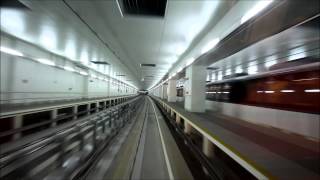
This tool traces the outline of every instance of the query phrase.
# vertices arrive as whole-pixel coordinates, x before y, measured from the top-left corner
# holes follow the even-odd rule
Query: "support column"
[[[184,124],[184,128],[185,126],[184,132],[187,134],[191,134],[192,130],[192,127],[185,119]]]
[[[176,115],[176,123],[179,124],[180,124],[181,120],[180,116]]]
[[[165,82],[163,85],[163,99],[168,99],[167,92],[167,88],[168,86]]]
[[[57,109],[53,109],[50,113],[51,115],[50,119],[51,117],[51,121],[52,120],[57,118],[58,110]],[[55,127],[57,123],[57,121],[56,121],[52,123],[51,126],[51,127]]]
[[[23,124],[22,119],[22,115],[19,115],[15,116],[13,120],[14,122],[14,129],[16,129],[21,128]],[[21,132],[17,132],[19,133],[15,133],[13,137],[14,140],[19,139],[21,136]]]
[[[92,103],[88,103],[87,106],[87,115],[89,115],[90,114],[91,104]]]
[[[75,105],[71,108],[73,108],[73,114],[77,114],[78,112],[78,105]],[[74,117],[73,115],[73,120],[77,119],[77,115],[75,115]]]
[[[187,111],[192,112],[205,112],[205,95],[206,75],[206,70],[205,66],[194,65],[190,65],[186,70],[186,79],[187,79],[185,83],[185,102],[184,107]]]
[[[176,87],[176,81],[174,78],[173,80],[169,80],[168,83],[167,93],[168,97],[168,102],[176,102],[177,99],[176,94],[177,96]]]
[[[95,112],[98,112],[99,110],[99,102],[96,102],[96,108]]]
[[[158,87],[159,89],[159,98],[162,99],[163,99],[163,89],[162,85]]]
[[[206,156],[210,158],[214,157],[214,146],[212,142],[207,138],[203,136],[203,152]]]
[[[171,108],[171,111],[170,116],[173,117],[174,117],[174,112]]]

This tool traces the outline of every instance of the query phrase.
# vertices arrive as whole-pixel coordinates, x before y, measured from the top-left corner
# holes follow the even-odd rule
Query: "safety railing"
[[[54,127],[58,126],[65,123],[102,111],[108,108],[127,101],[137,96],[125,96],[123,97],[117,97],[105,99],[106,98],[101,99],[91,100],[72,103],[61,104],[57,105],[44,105],[45,107],[30,108],[18,111],[4,112],[5,108],[1,108],[1,114],[0,119],[2,123],[2,128],[0,128],[0,144],[16,140],[34,133]]]
[[[135,113],[140,103],[141,98],[138,97],[129,101],[104,110],[93,115],[85,117],[67,125],[62,129],[51,132],[47,132],[47,134],[41,138],[19,147],[8,150],[0,155],[0,179],[15,179],[23,177],[24,178],[39,179],[72,179],[77,177],[85,171],[92,161],[91,161],[110,141],[119,131],[132,117]]]

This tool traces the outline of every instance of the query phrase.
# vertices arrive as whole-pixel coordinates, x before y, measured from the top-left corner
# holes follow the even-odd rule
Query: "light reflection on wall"
[[[80,56],[80,60],[82,64],[88,65],[89,64],[88,55],[87,49],[83,49]]]
[[[238,67],[237,65],[235,72],[238,73],[242,73],[243,71],[242,67],[241,66],[240,64]]]
[[[217,80],[222,80],[223,74],[222,76],[222,71],[219,71],[218,74]]]
[[[20,10],[10,9],[1,8],[1,14],[0,12],[1,19],[0,24],[1,22],[1,30],[3,30],[7,32],[8,33],[15,35],[21,35],[25,30],[26,26],[25,21],[25,17],[23,13]]]
[[[55,50],[57,43],[57,36],[55,31],[52,27],[48,26],[42,26],[40,37],[40,42],[42,46],[47,48],[51,51]]]
[[[288,61],[290,61],[300,59],[306,57],[307,55],[304,48],[296,48],[298,49],[294,49],[290,51],[290,56],[288,57]]]
[[[76,54],[76,50],[75,43],[74,39],[70,38],[69,37],[66,43],[65,54],[65,55],[71,59],[73,60],[77,59]]]
[[[257,65],[253,62],[250,62],[248,68],[247,72],[248,70],[248,74],[256,74],[258,70],[258,69]]]

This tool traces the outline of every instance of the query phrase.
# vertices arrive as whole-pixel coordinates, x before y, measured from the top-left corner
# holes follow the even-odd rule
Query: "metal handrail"
[[[39,123],[33,124],[19,128],[14,129],[7,131],[1,132],[0,134],[0,138],[3,137],[15,134],[24,131],[38,127],[48,124],[49,124],[62,120],[69,118],[72,118],[77,116],[80,115],[93,111],[99,110],[102,107],[100,106],[90,109],[75,113],[71,114],[70,114],[53,119],[44,121]],[[111,107],[107,107],[110,108],[115,107],[113,106]],[[105,106],[103,106],[103,110],[104,109]]]
[[[35,124],[24,127],[11,130],[8,132],[6,132],[0,133],[0,137],[2,137],[27,130],[30,129],[40,126],[44,124],[47,124],[61,120],[72,117],[74,117],[75,114],[72,114],[73,115],[68,115],[64,117],[60,117],[56,119],[52,120],[48,120],[48,121]],[[105,113],[105,111],[111,111],[116,108],[123,106],[130,103],[136,99],[134,99],[127,102],[122,103],[108,108],[103,111],[97,112],[86,117],[81,117],[80,119],[72,120],[71,120],[66,128],[67,128],[70,126],[72,126],[77,123],[80,122],[84,121],[90,118],[93,118],[90,116],[94,115],[97,116],[103,113]],[[76,113],[76,115],[78,115],[82,113],[86,113],[90,111],[91,111],[91,109],[89,110],[85,110],[85,112],[82,112]],[[61,132],[65,130],[65,128],[62,130],[58,132]],[[16,151],[19,149],[15,149],[12,151]],[[1,158],[3,154],[0,154],[0,158]],[[50,136],[49,134],[48,136]]]
[[[28,114],[34,112],[44,111],[48,110],[48,111],[59,107],[60,108],[68,107],[78,105],[78,106],[85,105],[96,102],[103,101],[108,101],[113,100],[119,98],[133,98],[138,96],[136,95],[126,95],[122,96],[112,96],[96,98],[76,98],[60,100],[50,100],[50,99],[47,101],[53,101],[57,103],[60,103],[61,101],[61,104],[56,104],[58,105],[52,104],[45,108],[37,108],[36,110],[32,110],[28,109],[24,110],[23,114]],[[9,114],[11,113],[10,111],[6,112],[2,109],[0,112],[0,118],[2,118],[14,116],[14,112],[13,114]],[[7,104],[0,104],[0,107],[5,105]],[[47,102],[45,101],[39,101],[42,103]],[[112,102],[108,103],[111,104],[111,103]],[[18,113],[21,114],[21,112]],[[76,101],[74,102],[71,101]]]
[[[42,148],[46,147],[51,144],[56,142],[60,143],[62,142],[55,141],[60,137],[65,137],[74,133],[79,133],[83,136],[79,130],[86,128],[84,127],[88,127],[91,129],[87,131],[89,132],[94,131],[94,137],[96,142],[97,131],[98,129],[102,125],[102,127],[106,126],[106,122],[115,121],[117,120],[111,118],[103,118],[110,113],[110,117],[112,117],[114,113],[118,117],[118,121],[120,118],[122,122],[124,117],[119,116],[129,113],[132,109],[129,108],[128,104],[136,103],[139,98],[136,98],[129,101],[104,110],[100,112],[93,114],[96,116],[91,116],[83,118],[80,122],[78,119],[77,123],[73,123],[69,125],[63,129],[57,132],[52,133],[40,139],[30,143],[26,146],[16,148],[4,154],[1,154],[0,158],[1,162],[1,169],[13,162],[19,159],[30,155],[34,152],[38,151]],[[123,111],[122,107],[126,107],[127,109]],[[117,128],[123,127],[123,121],[120,125],[122,126]],[[111,122],[110,124],[116,122]],[[112,125],[111,129],[114,127]],[[25,151],[18,152],[22,150]],[[130,116],[126,116],[127,118]],[[11,157],[7,157],[11,155]],[[83,133],[86,134],[88,133]]]

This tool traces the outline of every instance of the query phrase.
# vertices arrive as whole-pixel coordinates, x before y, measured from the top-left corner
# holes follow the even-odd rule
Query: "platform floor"
[[[183,102],[172,103],[165,100],[161,100],[173,108],[179,113],[205,131],[217,138],[238,154],[240,154],[244,159],[252,164],[269,177],[284,179],[320,179],[320,146],[319,142],[310,140],[298,135],[288,133],[274,128],[262,126],[222,115],[218,113],[210,111],[203,113],[193,113],[185,111]]]

